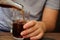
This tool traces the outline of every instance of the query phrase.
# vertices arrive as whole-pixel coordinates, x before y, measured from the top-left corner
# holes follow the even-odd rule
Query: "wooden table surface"
[[[12,35],[11,33],[5,32],[0,32],[0,40],[15,40]],[[43,36],[46,38],[52,38],[56,40],[60,40],[60,33],[47,33]]]

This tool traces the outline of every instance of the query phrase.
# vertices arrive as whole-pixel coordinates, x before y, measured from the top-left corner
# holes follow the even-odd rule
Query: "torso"
[[[46,0],[14,0],[14,2],[24,5],[24,9],[27,9],[25,10],[30,11],[30,19],[33,20],[38,20],[42,13],[41,12],[43,8],[44,4]],[[4,10],[3,13],[6,17],[3,18],[7,18],[5,20],[8,25],[8,21],[7,21],[8,19],[11,23],[12,20],[11,17],[12,19],[12,14],[13,12],[16,13],[20,13],[18,10],[12,11],[12,9],[10,8],[0,8],[0,9]],[[39,14],[39,12],[40,12],[40,13]],[[25,14],[26,14],[26,13],[25,12]]]

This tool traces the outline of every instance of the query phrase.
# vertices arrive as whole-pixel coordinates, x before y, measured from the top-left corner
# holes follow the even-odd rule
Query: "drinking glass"
[[[23,39],[20,33],[24,30],[23,27],[24,24],[27,23],[27,19],[29,19],[30,11],[29,13],[25,12],[23,11],[25,10],[20,10],[20,13],[17,13],[13,12],[13,17],[12,30],[12,34],[16,40],[17,39],[23,40]],[[26,15],[27,18],[25,18]],[[17,9],[12,9],[15,10]],[[28,14],[25,14],[26,13]]]

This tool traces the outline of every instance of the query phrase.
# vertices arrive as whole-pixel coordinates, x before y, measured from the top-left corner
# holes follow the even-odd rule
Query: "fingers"
[[[21,33],[22,36],[26,35],[35,31],[36,29],[37,31],[37,27],[36,26],[38,25],[35,26],[25,30],[22,32]]]
[[[37,30],[27,35],[23,36],[23,38],[32,37],[38,35],[41,31],[40,30],[42,29],[37,29]]]
[[[35,25],[36,23],[36,21],[32,20],[34,21],[31,21],[27,23],[22,27],[25,29],[26,29]]]
[[[44,32],[40,30],[42,29],[37,29],[36,31],[27,35],[23,36],[23,38],[29,38],[29,36],[31,40],[34,40],[41,39],[44,33],[42,33]]]
[[[38,39],[29,39],[32,40],[40,40]]]
[[[36,39],[34,40],[38,39],[41,39],[44,33],[42,32],[36,36],[30,38],[31,40]]]

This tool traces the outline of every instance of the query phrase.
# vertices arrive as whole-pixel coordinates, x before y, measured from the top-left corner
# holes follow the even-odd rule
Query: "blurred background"
[[[59,32],[60,34],[60,11],[59,9],[59,13],[57,18],[56,27],[54,32]]]

